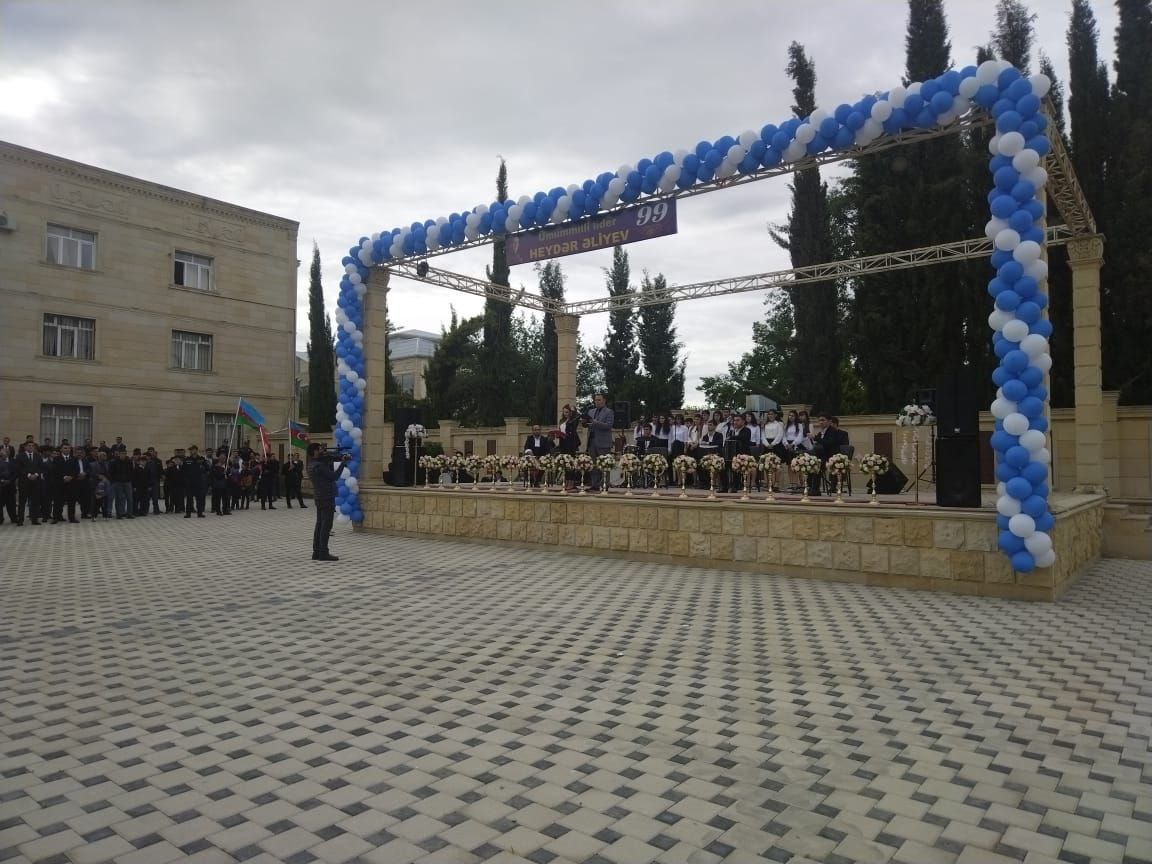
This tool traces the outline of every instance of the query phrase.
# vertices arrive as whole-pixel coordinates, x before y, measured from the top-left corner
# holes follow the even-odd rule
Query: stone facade
[[[205,446],[207,414],[234,414],[239,395],[254,403],[274,428],[283,425],[293,394],[296,320],[296,222],[0,142],[0,197],[9,225],[0,232],[0,376],[5,399],[0,400],[0,432],[20,441],[27,433],[41,439],[44,405],[90,413],[93,442],[121,435],[130,446],[155,446],[163,453],[194,443]],[[94,349],[90,358],[51,357],[44,339],[45,315],[81,318],[94,323]],[[84,268],[48,261],[48,225],[80,231],[95,242],[93,265]],[[210,368],[202,371],[174,368],[173,330],[211,336]],[[205,289],[176,285],[175,262],[178,252],[210,264],[211,278]]]
[[[808,505],[756,502],[659,500],[620,496],[564,496],[522,493],[418,490],[361,484],[361,500],[365,515],[364,530],[526,544],[640,560],[660,559],[685,564],[900,587],[1035,600],[1056,600],[1086,564],[1100,555],[1103,496],[1076,496],[1058,509],[1053,534],[1059,561],[1054,567],[1027,574],[1014,573],[1004,555],[998,551],[994,515],[986,511],[953,511],[932,507],[919,508],[828,504]]]

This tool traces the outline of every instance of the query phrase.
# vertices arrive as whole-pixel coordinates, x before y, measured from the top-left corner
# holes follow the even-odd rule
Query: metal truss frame
[[[570,303],[563,303],[429,265],[425,259],[493,243],[496,238],[490,235],[461,245],[379,266],[393,275],[551,314],[582,315],[769,289],[824,281],[857,278],[863,275],[973,259],[991,254],[991,240],[979,238],[790,269],[682,285],[670,285],[660,291],[631,293],[623,297],[605,297]],[[974,110],[949,126],[936,129],[906,131],[845,152],[823,153],[788,165],[712,181],[688,189],[645,198],[645,202],[690,197],[837,162],[859,158],[893,148],[988,126],[993,122],[986,112]],[[1046,245],[1057,245],[1097,232],[1096,223],[1075,174],[1071,160],[1054,123],[1049,123],[1048,134],[1052,147],[1044,163],[1049,176],[1048,191],[1065,223],[1046,228]],[[514,232],[508,236],[525,235],[540,228]],[[634,206],[628,202],[604,213]],[[1046,101],[1050,116],[1053,112],[1051,101]]]

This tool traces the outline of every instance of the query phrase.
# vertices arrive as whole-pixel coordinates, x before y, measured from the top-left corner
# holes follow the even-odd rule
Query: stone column
[[[368,290],[364,298],[364,342],[366,390],[363,412],[363,429],[361,481],[380,482],[391,460],[391,435],[385,435],[385,399],[386,391],[385,372],[387,345],[386,318],[389,273],[385,270],[373,272],[370,277]]]
[[[1100,269],[1102,265],[1103,237],[1099,234],[1072,239],[1068,244],[1069,265],[1072,272],[1072,293],[1073,315],[1076,485],[1074,491],[1080,493],[1104,493],[1104,455],[1100,293]]]
[[[454,439],[454,435],[459,425],[455,421],[444,419],[438,421],[440,433],[440,441],[445,455],[452,455],[456,448],[456,443]]]
[[[555,418],[559,417],[561,407],[567,403],[576,408],[577,394],[578,340],[579,316],[558,313],[554,318],[557,335],[557,401]]]

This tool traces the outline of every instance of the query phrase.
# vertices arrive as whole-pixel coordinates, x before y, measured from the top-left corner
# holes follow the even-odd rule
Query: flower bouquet
[[[541,470],[539,459],[531,453],[527,452],[518,458],[518,467],[524,476],[526,485],[531,482],[531,476],[532,472]]]
[[[616,467],[617,463],[615,454],[601,454],[596,457],[594,463],[596,468],[602,472],[601,487],[600,495],[608,495],[610,472]]]
[[[643,466],[645,471],[652,476],[653,484],[653,488],[652,497],[658,497],[657,485],[658,479],[664,476],[668,468],[668,460],[663,454],[657,453],[649,453],[643,457]]]
[[[580,453],[575,456],[574,461],[574,469],[580,473],[579,494],[586,495],[585,478],[587,473],[595,468],[596,464],[592,457],[586,453]]]
[[[737,454],[732,459],[731,467],[733,472],[743,477],[744,485],[744,490],[740,500],[748,500],[750,494],[751,476],[755,472],[757,463],[755,457],[747,454]]]
[[[869,453],[862,456],[859,461],[861,472],[870,477],[871,495],[870,505],[878,505],[877,477],[888,472],[890,465],[888,458],[879,453]]]
[[[709,474],[709,479],[710,485],[708,498],[716,499],[715,490],[715,477],[718,472],[724,470],[725,465],[723,457],[716,453],[711,453],[702,457],[699,461],[699,468]]]
[[[546,487],[551,484],[552,475],[554,471],[554,456],[547,454],[538,458],[538,465],[539,469],[543,474],[543,481],[542,485]]]
[[[449,458],[447,467],[450,469],[453,475],[453,485],[459,489],[459,473],[466,469],[467,461],[463,455],[454,455]]]
[[[500,469],[506,483],[506,491],[512,491],[514,480],[520,469],[521,461],[521,457],[512,454],[500,457]]]
[[[679,478],[681,487],[680,499],[688,497],[686,493],[686,483],[688,475],[694,474],[696,470],[696,458],[686,455],[679,455],[674,458],[672,464],[674,476]]]
[[[631,480],[634,475],[639,472],[641,465],[639,457],[635,454],[631,453],[625,453],[620,456],[618,462],[618,466],[624,475],[626,488],[626,495],[631,495]]]
[[[779,471],[783,466],[783,461],[779,456],[774,453],[766,453],[760,457],[759,465],[759,469],[767,478],[767,499],[770,501],[774,500],[774,488],[776,479]]]
[[[801,453],[792,459],[790,465],[792,470],[804,478],[804,483],[801,501],[806,502],[810,501],[808,490],[807,478],[820,473],[822,468],[820,459],[813,455],[808,453]]]
[[[836,453],[829,457],[826,463],[827,471],[836,478],[836,501],[841,503],[842,499],[843,478],[850,472],[851,462],[847,455],[842,453]]]
[[[484,466],[484,458],[476,454],[465,456],[465,469],[472,478],[472,491],[478,491],[478,485],[481,472]]]
[[[560,494],[564,495],[568,494],[567,483],[567,472],[575,470],[576,461],[573,455],[565,453],[561,453],[553,456],[553,465],[561,490]]]
[[[936,418],[929,405],[907,404],[896,417],[896,426],[928,426],[936,424]]]
[[[483,456],[483,467],[484,475],[488,477],[490,482],[489,491],[494,490],[496,479],[500,471],[501,465],[500,457],[494,454]]]
[[[424,489],[430,489],[430,473],[435,466],[436,457],[427,455],[420,456],[417,463],[419,468],[425,472],[425,480]]]

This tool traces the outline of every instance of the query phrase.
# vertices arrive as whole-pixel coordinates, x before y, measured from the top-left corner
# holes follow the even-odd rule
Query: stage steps
[[[1109,503],[1104,506],[1103,556],[1107,557],[1143,560],[1152,560],[1152,509],[1146,503]]]

